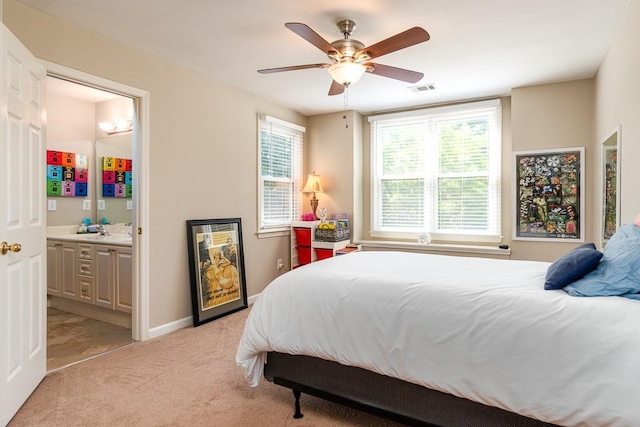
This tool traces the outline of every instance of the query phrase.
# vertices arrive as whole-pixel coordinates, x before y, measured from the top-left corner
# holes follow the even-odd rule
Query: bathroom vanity
[[[78,234],[68,233],[65,227],[49,227],[47,241],[47,292],[50,296],[79,302],[124,313],[132,313],[132,240],[130,233],[116,233],[112,231],[110,235],[92,234]]]

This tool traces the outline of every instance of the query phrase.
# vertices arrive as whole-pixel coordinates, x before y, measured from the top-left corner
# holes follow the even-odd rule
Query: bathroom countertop
[[[77,234],[78,226],[72,226],[53,226],[47,227],[47,239],[58,240],[93,243],[99,244],[123,246],[131,247],[132,245],[131,226],[109,225],[104,226],[106,230],[111,234],[105,235],[97,233],[87,233]]]

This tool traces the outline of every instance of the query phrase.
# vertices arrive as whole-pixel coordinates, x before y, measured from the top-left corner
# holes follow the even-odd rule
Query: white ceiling
[[[113,93],[101,90],[53,77],[47,77],[47,93],[92,103],[97,103],[113,99],[120,96]]]
[[[17,0],[22,3],[136,47],[307,115],[339,111],[347,108],[362,112],[380,111],[414,106],[508,94],[515,87],[586,78],[594,76],[632,0],[325,0],[321,1],[303,0],[179,0]],[[408,89],[411,84],[369,74],[350,87],[347,100],[344,96],[326,96],[332,80],[325,69],[311,69],[264,75],[257,73],[257,69],[326,62],[327,58],[321,51],[285,27],[286,22],[304,22],[329,42],[342,38],[334,24],[341,18],[350,18],[358,24],[352,37],[368,46],[415,26],[424,27],[430,34],[432,40],[377,58],[375,62],[422,72],[426,76],[415,85],[434,83],[437,90],[417,93]]]

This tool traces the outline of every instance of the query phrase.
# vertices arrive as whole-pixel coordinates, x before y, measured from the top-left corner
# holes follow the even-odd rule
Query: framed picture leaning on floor
[[[187,220],[188,255],[190,267],[191,290],[194,327],[248,307],[247,300],[241,224],[241,218],[229,218],[225,219]]]

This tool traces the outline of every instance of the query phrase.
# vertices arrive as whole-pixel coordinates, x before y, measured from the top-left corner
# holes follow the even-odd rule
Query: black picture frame
[[[230,314],[248,307],[246,289],[241,218],[236,218],[187,220],[187,237],[191,287],[193,318],[194,327]]]
[[[584,201],[585,175],[584,171],[585,157],[584,147],[552,149],[513,153],[515,213],[513,228],[513,240],[552,241],[571,241],[583,242],[585,230]]]

